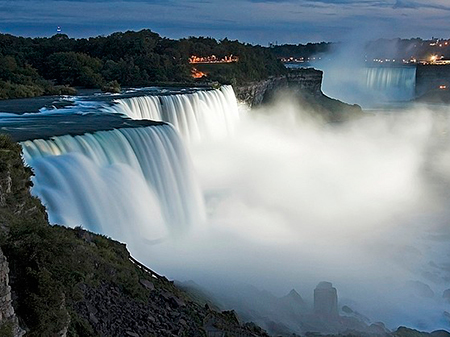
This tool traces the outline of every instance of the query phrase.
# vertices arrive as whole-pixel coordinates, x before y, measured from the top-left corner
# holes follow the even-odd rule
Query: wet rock
[[[92,313],[90,313],[89,316],[89,320],[94,324],[98,324],[99,322],[95,315]]]
[[[127,336],[134,337],[140,337],[138,334],[130,331],[127,331],[126,334]]]
[[[141,285],[145,287],[147,289],[151,291],[155,289],[154,285],[151,281],[144,279],[140,279],[139,281]]]

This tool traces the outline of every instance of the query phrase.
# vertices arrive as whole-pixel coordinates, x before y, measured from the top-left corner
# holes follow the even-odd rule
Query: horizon
[[[119,31],[149,29],[167,38],[178,39],[193,36],[203,36],[212,37],[219,40],[225,38],[266,46],[271,43],[286,44],[303,44],[316,41],[336,42],[363,38],[401,38],[418,37],[425,39],[435,36],[449,36],[450,28],[448,17],[450,6],[443,0],[391,0],[382,2],[375,0],[341,0],[337,1],[327,0],[232,0],[225,2],[206,0],[171,1],[149,0],[117,0],[107,3],[103,0],[48,0],[44,1],[30,0],[8,1],[0,0],[0,32],[25,37],[50,37],[56,33],[57,27],[61,27],[62,33],[74,38],[82,38],[106,35]]]
[[[235,40],[241,43],[248,43],[252,45],[258,45],[264,47],[270,47],[270,45],[276,46],[291,45],[296,45],[319,44],[323,43],[336,44],[342,43],[342,41],[335,41],[321,40],[301,42],[291,42],[281,43],[277,41],[270,42],[266,45],[248,42],[237,39],[232,39],[228,37],[218,38],[213,36],[203,35],[192,35],[175,38],[166,36],[157,31],[153,30],[152,28],[130,29],[118,30],[103,34],[96,35],[76,36],[72,36],[68,34],[59,26],[56,26],[53,34],[45,35],[23,35],[6,32],[0,30],[0,34],[23,38],[51,38],[57,35],[65,35],[69,38],[78,40],[102,37],[107,37],[117,33],[121,33],[132,32],[137,33],[144,30],[148,30],[159,35],[161,38],[165,38],[173,40],[177,40],[193,38],[211,38],[220,41],[227,39],[232,41]],[[387,37],[379,37],[363,41],[368,42],[379,40],[385,40],[389,41],[398,40],[407,40],[420,39],[424,41],[445,40],[450,40],[450,37],[435,37],[437,36],[425,37],[414,36],[408,37]]]

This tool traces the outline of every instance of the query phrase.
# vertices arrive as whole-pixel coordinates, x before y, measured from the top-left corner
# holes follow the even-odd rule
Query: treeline
[[[318,43],[308,43],[304,45],[300,44],[294,45],[296,44],[271,45],[271,49],[274,55],[278,58],[289,58],[291,57],[299,59],[300,58],[306,59],[319,56],[330,52],[333,46],[333,43],[325,42]]]
[[[31,97],[48,94],[73,94],[72,87],[101,88],[108,90],[115,90],[122,86],[137,87],[165,83],[194,83],[191,75],[192,67],[188,61],[190,55],[205,56],[215,55],[220,57],[232,54],[239,56],[239,62],[234,64],[220,65],[207,70],[207,78],[212,81],[219,81],[225,83],[233,83],[256,80],[283,73],[285,69],[268,48],[227,40],[218,41],[211,38],[191,38],[176,40],[164,38],[149,30],[142,30],[138,32],[131,31],[114,33],[108,36],[101,36],[84,39],[74,39],[60,33],[49,38],[24,38],[0,33],[0,98]]]
[[[231,40],[225,39],[218,41],[212,38],[198,37],[190,37],[192,38],[179,40],[180,48],[185,55],[195,55],[201,57],[214,55],[220,59],[232,55],[239,57],[239,61],[235,63],[225,64],[209,64],[195,65],[196,68],[207,73],[210,79],[224,83],[229,83],[233,84],[264,79],[270,76],[280,75],[286,73],[286,69],[269,48],[240,43],[236,40]]]

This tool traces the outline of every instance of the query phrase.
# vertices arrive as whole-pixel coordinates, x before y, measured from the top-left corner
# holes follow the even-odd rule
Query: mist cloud
[[[449,286],[448,249],[449,230],[446,225],[448,217],[448,196],[443,192],[448,185],[450,157],[445,143],[448,125],[447,110],[439,113],[421,108],[400,115],[375,115],[341,126],[322,125],[286,100],[264,110],[254,111],[244,118],[235,137],[226,141],[195,145],[191,149],[195,167],[207,200],[208,224],[203,230],[196,230],[187,237],[170,240],[155,246],[141,246],[140,242],[129,243],[133,253],[158,271],[180,280],[191,279],[219,293],[225,285],[242,282],[282,295],[294,288],[307,297],[319,281],[329,280],[337,287],[343,303],[352,303],[352,307],[375,321],[384,321],[391,328],[401,324],[424,329],[449,328],[443,316],[445,305],[441,293]],[[424,298],[420,288],[421,283],[431,288],[434,296]]]

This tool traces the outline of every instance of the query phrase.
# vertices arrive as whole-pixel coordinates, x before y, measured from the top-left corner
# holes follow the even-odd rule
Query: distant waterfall
[[[236,123],[239,119],[238,109],[235,95],[232,86],[223,86],[219,89],[215,90],[204,90],[189,94],[184,94],[153,96],[144,96],[120,99],[114,101],[114,105],[105,109],[108,112],[112,112],[124,114],[133,119],[147,119],[171,123],[182,135],[185,139],[191,142],[195,142],[204,139],[212,139],[223,138],[233,133]]]
[[[190,161],[181,141],[173,127],[167,124],[137,128],[126,128],[109,131],[101,131],[80,136],[61,136],[46,140],[40,139],[22,142],[25,161],[33,168],[35,175],[33,193],[40,197],[47,208],[51,222],[72,226],[82,225],[91,230],[110,235],[114,235],[116,227],[130,226],[128,231],[134,231],[138,228],[148,232],[147,237],[157,239],[169,233],[177,233],[191,226],[202,223],[204,219],[204,206],[200,191],[194,178]],[[123,233],[119,233],[117,238],[123,238]]]
[[[416,67],[371,67],[365,69],[366,87],[379,93],[380,93],[390,100],[409,100],[414,98],[416,79]]]

